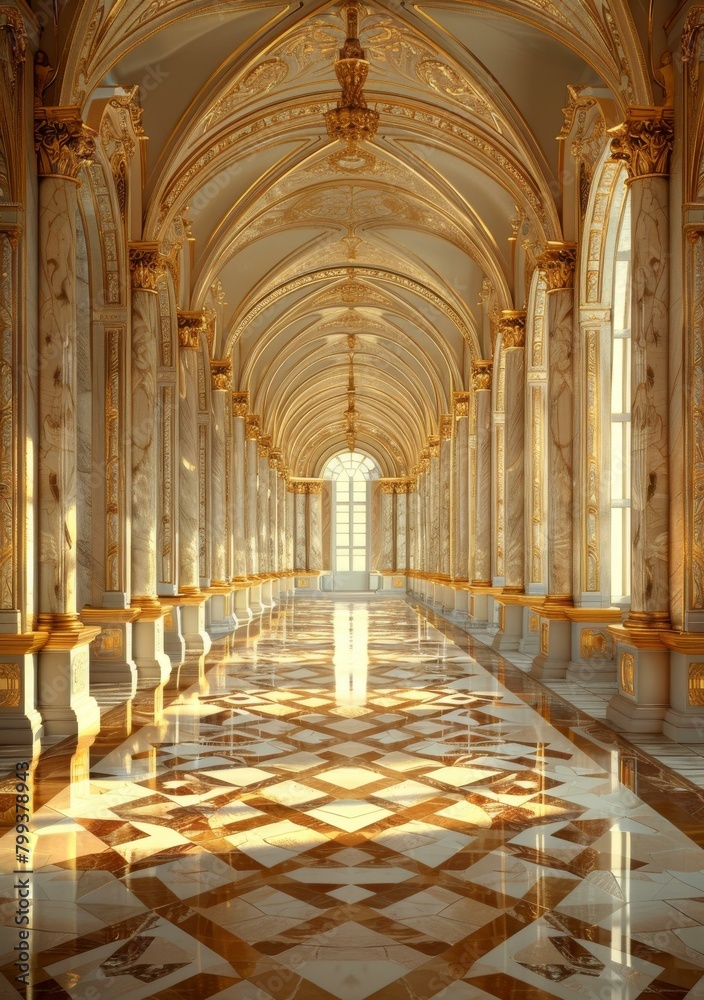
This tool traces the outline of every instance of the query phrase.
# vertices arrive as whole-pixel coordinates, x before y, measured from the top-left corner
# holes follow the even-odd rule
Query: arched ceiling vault
[[[137,85],[148,142],[143,143],[143,190],[130,190],[130,239],[167,241],[175,228],[188,234],[191,252],[179,296],[183,309],[219,305],[213,356],[233,358],[236,386],[249,390],[253,405],[295,475],[316,475],[336,448],[344,448],[349,336],[353,336],[359,441],[387,475],[408,473],[457,389],[466,388],[472,359],[491,354],[491,333],[486,304],[489,288],[493,311],[523,306],[526,283],[511,243],[517,231],[531,252],[562,236],[562,180],[558,136],[569,91],[593,96],[619,121],[628,105],[654,102],[641,42],[648,32],[625,0],[359,0],[360,38],[370,65],[364,96],[379,116],[378,132],[352,155],[327,135],[324,116],[341,95],[333,64],[347,32],[344,0],[71,0],[61,8],[55,51],[47,50],[58,71],[45,103],[80,104],[87,120],[110,94],[125,96]]]

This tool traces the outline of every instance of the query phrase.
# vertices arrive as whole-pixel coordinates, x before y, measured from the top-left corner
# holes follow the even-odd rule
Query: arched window
[[[631,291],[631,226],[630,197],[626,196],[623,204],[614,267],[611,351],[611,595],[613,604],[626,605],[630,604],[631,570]]]
[[[369,483],[380,476],[379,469],[371,458],[357,452],[347,452],[331,458],[324,471],[324,478],[333,481],[333,585],[335,590],[368,590],[370,527]]]

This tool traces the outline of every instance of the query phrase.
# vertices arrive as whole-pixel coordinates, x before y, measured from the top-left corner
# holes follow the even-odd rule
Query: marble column
[[[470,396],[468,392],[460,391],[453,393],[452,479],[451,532],[451,560],[450,573],[453,584],[454,611],[466,618],[469,608],[469,593],[467,587],[469,580],[469,430],[469,410]]]
[[[574,396],[574,275],[577,253],[574,244],[551,243],[539,259],[539,266],[545,275],[547,284],[548,430],[547,474],[549,483],[547,517],[547,593],[544,604],[534,609],[540,613],[540,652],[533,662],[531,673],[537,677],[564,677],[571,661],[571,624],[565,610],[573,606],[573,532],[574,528],[573,483],[575,452]]]
[[[322,527],[323,523],[322,508],[322,497],[324,486],[324,481],[309,481],[308,486],[308,570],[315,572],[323,571],[323,550]]]
[[[669,453],[668,449],[670,258],[669,229],[669,165],[674,142],[673,111],[668,108],[630,108],[626,122],[612,131],[612,156],[625,162],[629,177],[632,227],[631,392],[631,528],[632,562],[631,608],[622,628],[616,627],[619,692],[608,705],[607,718],[630,731],[659,731],[670,704],[669,653],[659,634],[670,629],[669,558]],[[670,713],[669,725],[677,727],[676,713]]]
[[[472,568],[470,617],[474,623],[485,624],[488,619],[488,599],[485,590],[491,586],[491,553],[492,549],[491,518],[491,484],[492,474],[491,429],[492,408],[491,393],[493,362],[489,360],[480,360],[472,363],[472,388],[476,397],[476,463],[473,504],[474,564]]]
[[[200,590],[200,544],[199,521],[200,499],[198,411],[198,352],[201,348],[201,337],[205,332],[205,320],[202,312],[183,311],[178,313],[179,353],[179,593],[173,602],[181,605],[183,632],[187,656],[200,657],[209,651],[211,643],[205,628],[204,608],[206,597]]]
[[[271,502],[269,456],[271,444],[269,435],[260,435],[258,449],[257,520],[257,536],[259,567],[259,576],[264,578],[261,581],[261,601],[265,608],[272,608],[274,603],[272,594],[271,537]]]
[[[245,463],[246,478],[245,511],[245,548],[248,579],[250,586],[250,605],[254,614],[260,614],[263,609],[259,575],[261,571],[258,531],[258,480],[260,423],[258,414],[248,414],[246,418],[246,434]]]
[[[427,538],[430,564],[429,568],[432,575],[437,578],[439,572],[441,547],[440,542],[440,441],[439,436],[434,435],[429,438],[429,453],[430,462],[428,478],[428,494],[429,500],[428,509],[429,517]],[[431,581],[430,594],[431,598],[435,603],[436,595],[436,579]]]
[[[268,472],[269,482],[269,569],[274,578],[272,582],[272,596],[273,604],[277,603],[280,586],[278,576],[279,565],[278,550],[278,498],[277,494],[278,476],[278,465],[279,453],[272,450],[269,456],[269,468]]]
[[[231,506],[232,581],[235,586],[234,602],[235,614],[239,622],[249,621],[252,617],[252,610],[249,603],[249,589],[247,585],[246,532],[246,418],[249,407],[249,393],[234,391],[231,398],[233,427],[232,431],[231,480],[230,488]]]
[[[453,419],[452,414],[444,414],[440,416],[439,433],[439,472],[438,495],[438,525],[439,551],[438,568],[440,576],[449,581],[450,575],[451,540],[450,535],[452,464],[452,431]]]
[[[413,573],[417,573],[420,567],[418,550],[419,540],[419,505],[418,482],[417,478],[411,478],[409,482],[407,503],[408,519],[408,548],[407,569]],[[411,589],[415,591],[418,587],[418,582],[415,577]]]
[[[133,626],[133,654],[137,667],[139,684],[157,685],[166,681],[171,673],[171,662],[164,650],[164,616],[170,611],[158,599],[158,474],[157,403],[158,336],[157,283],[166,266],[157,243],[132,243],[128,249],[132,284],[131,303],[131,412],[132,418],[131,443],[132,479],[131,512],[131,606],[140,609],[140,616]]]
[[[525,531],[524,456],[525,421],[525,311],[503,311],[500,322],[501,349],[504,361],[505,434],[504,439],[504,584],[500,602],[503,607],[500,632],[495,638],[493,646],[499,649],[517,649],[523,637],[525,610],[518,597],[524,594]]]
[[[289,476],[286,481],[286,508],[285,531],[285,549],[286,569],[290,578],[293,578],[297,565],[295,550],[296,497]],[[293,584],[289,585],[293,590]]]
[[[230,549],[228,536],[226,446],[229,439],[227,424],[230,419],[232,383],[232,363],[227,361],[211,361],[211,452],[209,520],[209,537],[211,548],[211,619],[216,622],[225,620],[230,614]]]
[[[305,483],[297,482],[294,485],[295,514],[294,527],[294,544],[295,548],[294,561],[295,573],[305,573],[308,569],[307,516],[307,488]]]
[[[76,599],[77,549],[77,438],[76,415],[77,376],[76,221],[80,170],[90,161],[95,148],[94,133],[83,124],[79,107],[35,108],[35,145],[37,150],[39,181],[39,272],[38,276],[39,392],[38,498],[39,504],[39,573],[38,628],[50,635],[39,656],[38,699],[46,733],[57,736],[95,733],[99,728],[98,705],[89,693],[89,644],[101,629],[87,627],[78,619]]]
[[[400,483],[395,496],[396,510],[396,551],[395,568],[398,573],[405,574],[408,569],[408,504],[410,480],[405,480]]]
[[[394,562],[395,558],[394,552],[395,548],[394,541],[394,508],[395,480],[383,480],[380,484],[380,509],[381,513],[380,520],[381,541],[380,556],[380,572],[385,573],[392,573],[395,568]]]

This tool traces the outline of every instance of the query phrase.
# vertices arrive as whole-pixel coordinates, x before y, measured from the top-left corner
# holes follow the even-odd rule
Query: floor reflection
[[[481,644],[398,601],[356,602],[296,601],[257,635],[223,641],[209,656],[206,673],[186,690],[139,691],[132,704],[108,711],[100,736],[86,744],[54,748],[34,769],[31,996],[246,1000],[475,1000],[483,998],[704,998],[704,796],[615,735],[548,692]],[[14,878],[0,878],[2,996],[13,997]],[[3,871],[13,871],[13,833],[0,840]]]

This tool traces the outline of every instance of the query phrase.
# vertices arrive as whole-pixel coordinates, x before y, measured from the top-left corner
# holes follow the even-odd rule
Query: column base
[[[608,720],[628,732],[661,732],[666,714],[670,708],[670,653],[660,641],[658,631],[638,628],[632,633],[626,625],[611,626],[608,631],[616,639],[617,645],[616,653],[618,692],[609,703],[606,714]]]
[[[170,605],[163,605],[156,600],[134,598],[133,603],[141,614],[132,627],[132,650],[137,672],[137,686],[142,687],[153,687],[163,683],[169,678],[172,667],[171,661],[165,650],[165,620],[170,618],[172,610]]]
[[[239,624],[247,624],[253,619],[253,613],[249,603],[249,587],[242,581],[237,581],[232,596],[233,613]]]
[[[674,709],[670,708],[664,717],[662,731],[667,738],[680,743],[704,743],[704,715],[695,715],[679,712]]]
[[[641,733],[659,733],[663,731],[663,721],[668,710],[665,705],[640,705],[620,693],[613,696],[607,707],[606,718],[619,729],[626,732]]]
[[[663,729],[664,734],[674,740],[685,743],[704,742],[704,633],[681,632],[662,635],[662,639],[669,651],[670,667],[670,708],[665,718]]]
[[[174,603],[179,605],[183,639],[185,644],[185,655],[187,659],[205,656],[211,649],[212,642],[205,628],[205,606],[206,596],[199,594],[186,594],[175,597]]]
[[[253,616],[259,616],[266,610],[262,600],[262,587],[260,582],[252,582],[249,588],[249,603]]]
[[[133,628],[141,613],[140,609],[136,608],[115,609],[86,607],[81,610],[81,618],[84,623],[100,627],[100,633],[91,645],[90,676],[92,682],[105,683],[118,686],[123,689],[126,699],[133,697],[137,689],[138,671],[133,655]]]
[[[36,707],[36,670],[37,652],[46,644],[48,637],[46,632],[17,633],[0,633],[0,681],[3,685],[4,702],[0,710],[0,745],[14,745],[27,747],[27,756],[33,756],[38,749],[44,730],[41,714]],[[15,627],[21,626],[18,615]]]
[[[571,659],[571,624],[567,619],[544,617],[541,613],[540,618],[539,645],[539,653],[533,661],[529,674],[537,679],[564,679]]]
[[[90,693],[90,654],[89,645],[96,637],[100,630],[96,628],[85,628],[72,636],[58,632],[50,635],[48,642],[39,655],[39,685],[38,698],[45,734],[54,737],[85,736],[95,735],[100,729],[100,711],[97,703]]]
[[[520,605],[504,604],[499,601],[500,605],[499,626],[499,631],[495,636],[491,647],[498,651],[518,651],[520,643],[523,637],[523,629],[524,609]]]

